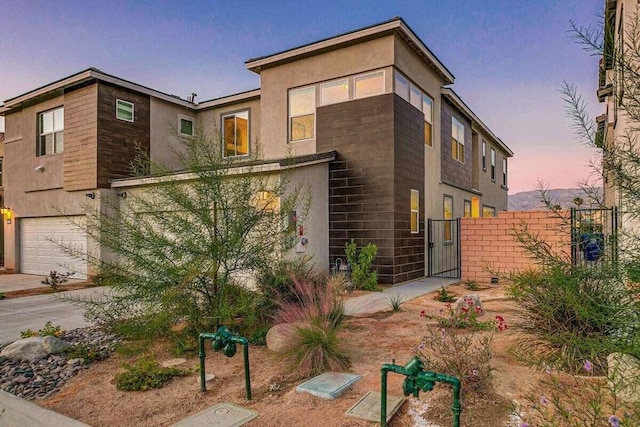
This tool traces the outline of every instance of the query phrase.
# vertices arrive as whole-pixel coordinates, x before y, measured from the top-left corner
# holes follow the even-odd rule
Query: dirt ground
[[[348,319],[346,328],[341,337],[353,350],[353,364],[350,372],[361,374],[363,378],[336,400],[325,400],[295,391],[295,387],[304,381],[288,372],[286,366],[269,352],[266,347],[250,347],[251,377],[253,400],[245,400],[242,351],[231,359],[207,347],[206,372],[217,375],[204,394],[199,388],[199,376],[196,372],[186,377],[177,378],[164,388],[145,392],[125,392],[117,390],[113,382],[114,375],[122,371],[123,362],[131,363],[136,359],[115,354],[107,360],[95,363],[86,371],[69,381],[61,391],[47,399],[35,403],[96,427],[129,426],[160,426],[169,425],[218,403],[225,402],[236,404],[257,411],[260,415],[247,426],[370,426],[369,422],[347,417],[343,414],[367,392],[380,390],[380,366],[393,360],[402,365],[410,360],[427,327],[437,327],[435,322],[419,316],[422,310],[435,315],[444,306],[431,294],[402,304],[401,311]],[[522,396],[536,389],[540,375],[516,362],[507,349],[520,339],[512,328],[496,334],[493,342],[494,394],[479,401],[471,401],[462,396],[462,425],[492,427],[518,424],[511,422],[509,402],[515,399],[523,403]],[[431,393],[421,393],[417,400],[411,398],[400,410],[389,425],[396,427],[413,426],[451,425],[451,391],[439,383]],[[476,293],[480,295],[487,313],[481,320],[493,319],[495,315],[502,315],[507,323],[513,322],[517,314],[515,304],[504,298],[502,286],[471,292],[456,284],[448,289],[457,295]],[[388,377],[389,395],[402,396],[401,385],[404,377],[391,373]],[[182,367],[197,367],[199,358],[191,356]],[[160,349],[158,361],[174,358]],[[280,391],[272,392],[267,388],[274,383],[280,384]]]

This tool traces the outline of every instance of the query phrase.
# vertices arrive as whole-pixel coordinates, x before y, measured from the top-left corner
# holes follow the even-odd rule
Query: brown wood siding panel
[[[150,147],[150,100],[149,96],[118,87],[100,83],[98,93],[98,154],[97,171],[98,187],[109,187],[109,180],[133,176],[131,165],[137,154],[136,149],[137,145],[148,154]],[[116,119],[116,99],[120,99],[134,104],[134,123]]]
[[[394,203],[395,207],[394,218],[394,284],[425,276],[425,241],[424,200],[432,195],[425,194],[425,168],[424,117],[422,113],[396,94],[395,98],[394,133]],[[419,233],[411,233],[410,212],[411,189],[419,191]]]
[[[472,130],[470,121],[443,97],[441,105],[441,173],[443,181],[454,184],[468,190],[472,189]],[[465,126],[465,162],[463,163],[453,159],[451,150],[452,128],[452,115]]]
[[[96,171],[97,159],[97,112],[98,84],[93,84],[65,93],[64,98],[64,134],[63,187],[65,191],[75,191],[97,188],[97,175]]]

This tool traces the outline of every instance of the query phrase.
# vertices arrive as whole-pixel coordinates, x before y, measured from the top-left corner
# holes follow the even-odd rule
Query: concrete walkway
[[[433,291],[443,286],[447,286],[454,283],[458,283],[459,279],[437,278],[423,278],[403,284],[391,287],[382,292],[376,292],[347,300],[345,304],[345,314],[353,316],[357,316],[392,310],[390,300],[393,298],[400,298],[405,302]]]
[[[41,407],[31,402],[13,395],[4,391],[0,390],[0,426],[8,426],[51,427],[88,427],[88,425]]]
[[[14,291],[45,287],[48,286],[41,283],[45,278],[46,276],[26,274],[0,274],[0,292],[4,293]],[[73,283],[82,282],[85,280],[73,279],[69,279],[67,283]]]

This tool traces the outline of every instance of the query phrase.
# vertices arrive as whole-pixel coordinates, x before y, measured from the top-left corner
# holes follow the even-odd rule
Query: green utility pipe
[[[244,368],[245,374],[245,382],[246,396],[247,400],[252,400],[250,377],[250,370],[248,346],[248,341],[246,338],[231,334],[225,326],[219,328],[216,333],[200,333],[199,338],[200,377],[201,387],[201,391],[206,391],[205,357],[206,357],[204,343],[206,339],[212,340],[215,343],[221,343],[220,348],[224,347],[228,344],[233,343],[238,343],[243,345]]]
[[[423,365],[419,358],[415,357],[403,367],[395,364],[383,364],[381,368],[381,426],[386,427],[387,403],[387,372],[392,372],[406,376],[405,384],[403,384],[403,393],[406,396],[413,392],[414,397],[418,397],[420,390],[425,391],[431,391],[435,382],[444,382],[452,385],[453,389],[453,402],[452,406],[453,418],[453,427],[459,427],[461,410],[460,399],[460,380],[455,377],[447,375],[423,370]],[[411,387],[407,386],[407,382]]]

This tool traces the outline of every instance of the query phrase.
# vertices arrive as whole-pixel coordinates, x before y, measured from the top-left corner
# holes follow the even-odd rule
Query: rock
[[[476,311],[478,318],[486,313],[483,307],[479,297],[475,294],[461,296],[457,299],[454,305],[454,310],[457,312],[462,311],[463,308],[472,309]]]
[[[640,360],[631,355],[620,353],[611,353],[607,358],[609,387],[616,390],[616,397],[630,405],[635,405],[640,404]]]
[[[290,323],[285,323],[276,325],[269,329],[266,336],[266,344],[268,349],[276,353],[281,354],[286,352],[295,346],[300,340],[300,338],[297,333],[298,326]]]
[[[10,359],[25,360],[32,362],[48,356],[48,353],[42,345],[43,337],[29,337],[16,341],[4,348],[0,354],[2,356]]]
[[[68,350],[72,347],[69,344],[53,336],[45,336],[42,341],[43,346],[46,351],[50,354],[58,354]]]
[[[161,362],[161,366],[166,367],[172,367],[180,365],[186,363],[186,359],[182,358],[174,358],[176,359],[172,359]]]
[[[84,359],[80,358],[75,358],[67,361],[67,365],[73,366],[76,365],[84,363]]]
[[[30,379],[26,377],[21,375],[22,376],[15,377],[13,380],[14,383],[21,384],[27,383],[29,380]]]

